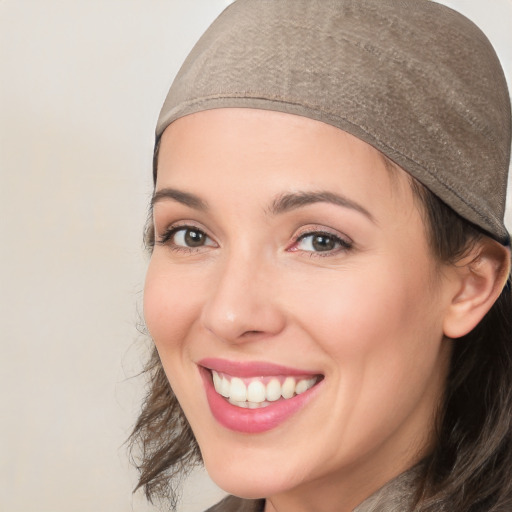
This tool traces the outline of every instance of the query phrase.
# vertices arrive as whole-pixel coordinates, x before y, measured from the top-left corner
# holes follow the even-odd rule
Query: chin
[[[279,469],[267,466],[264,469],[246,461],[240,461],[240,463],[232,463],[217,456],[214,460],[204,459],[205,467],[210,477],[215,483],[219,487],[228,493],[232,495],[247,499],[260,499],[275,495],[290,489],[294,485],[285,481],[285,477]]]
[[[252,476],[236,474],[233,471],[215,468],[205,464],[208,473],[210,477],[215,483],[219,487],[228,493],[232,495],[247,499],[258,499],[266,497],[274,493],[269,488],[268,483],[262,482],[253,474]]]

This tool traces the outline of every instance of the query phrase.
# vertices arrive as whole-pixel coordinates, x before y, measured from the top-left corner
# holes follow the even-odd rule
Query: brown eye
[[[346,250],[351,248],[351,243],[340,238],[332,234],[319,232],[314,233],[309,233],[300,237],[296,245],[296,249],[307,252],[333,252],[342,249]]]
[[[184,230],[184,241],[186,246],[193,247],[198,247],[204,245],[206,237],[206,235],[199,231],[186,229],[188,230]]]
[[[205,246],[214,246],[215,244],[212,239],[202,231],[193,227],[181,227],[172,230],[168,236],[164,238],[164,243],[168,241],[172,245],[177,247],[192,248],[197,248]]]
[[[334,238],[329,236],[323,235],[315,235],[312,239],[312,247],[317,251],[326,251],[333,250],[336,246],[336,242]]]

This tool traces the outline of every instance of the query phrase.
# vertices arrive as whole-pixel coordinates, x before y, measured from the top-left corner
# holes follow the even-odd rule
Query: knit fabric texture
[[[191,51],[175,79],[162,108],[156,131],[157,143],[166,127],[176,119],[203,110],[234,107],[265,109],[303,116],[326,123],[351,133],[379,150],[424,185],[464,218],[480,227],[501,243],[508,245],[510,238],[503,223],[511,141],[511,105],[504,74],[494,48],[478,27],[465,17],[447,7],[428,0],[237,0],[217,18]]]

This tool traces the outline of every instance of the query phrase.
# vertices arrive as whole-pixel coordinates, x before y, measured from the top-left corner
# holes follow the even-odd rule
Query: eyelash
[[[335,244],[334,248],[323,251],[303,251],[311,257],[327,257],[336,255],[342,252],[347,252],[353,248],[353,242],[327,231],[317,230],[313,230],[311,231],[303,232],[296,238],[289,250],[293,251],[297,251],[301,250],[297,248],[298,244],[308,238],[313,238],[312,243],[314,243],[313,239],[321,237],[329,239]]]
[[[311,230],[299,234],[294,240],[288,250],[292,252],[301,251],[297,246],[303,241],[309,238],[321,237],[329,239],[335,244],[334,248],[323,251],[307,250],[301,250],[306,253],[311,257],[327,257],[335,255],[341,252],[347,252],[353,248],[353,243],[330,232],[319,230]],[[179,252],[191,253],[200,250],[204,247],[211,247],[216,245],[215,243],[209,244],[205,244],[195,247],[181,245],[171,242],[172,238],[181,231],[186,232],[194,232],[208,240],[213,241],[202,229],[192,225],[178,225],[169,227],[160,237],[157,243],[161,245],[165,245],[169,246],[171,250]]]
[[[171,241],[174,236],[181,231],[185,232],[194,232],[200,235],[205,237],[207,239],[212,240],[203,230],[195,226],[191,225],[178,225],[176,226],[172,226],[165,230],[165,231],[160,237],[157,244],[163,245],[167,245],[172,251],[190,253],[197,251],[206,246],[207,247],[213,246],[214,244],[203,245],[196,247],[190,247],[182,245],[178,245],[172,242]]]

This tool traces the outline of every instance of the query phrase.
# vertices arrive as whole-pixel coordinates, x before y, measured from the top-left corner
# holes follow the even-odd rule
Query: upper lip
[[[264,361],[235,361],[217,358],[204,358],[197,363],[207,369],[237,377],[247,378],[250,377],[283,375],[290,376],[311,376],[322,375],[318,372],[312,372],[312,371],[289,367]]]

